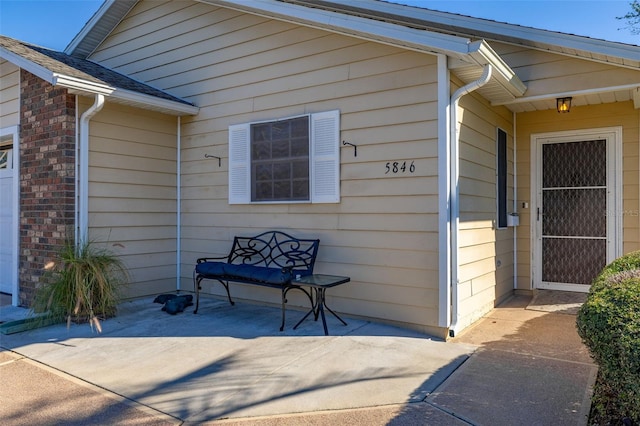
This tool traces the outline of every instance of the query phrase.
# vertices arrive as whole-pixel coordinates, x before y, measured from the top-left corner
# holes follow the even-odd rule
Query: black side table
[[[315,299],[312,308],[292,329],[296,329],[311,313],[315,314],[313,319],[317,321],[319,315],[321,316],[325,335],[328,335],[328,331],[326,321],[324,310],[325,308],[346,326],[348,324],[343,320],[333,311],[327,306],[325,297],[326,289],[346,283],[350,281],[350,277],[339,276],[319,274],[303,276],[292,281],[293,285],[306,286],[310,287],[315,295]]]

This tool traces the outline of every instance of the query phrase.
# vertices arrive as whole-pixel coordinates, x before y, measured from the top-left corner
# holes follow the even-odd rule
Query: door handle
[[[537,209],[537,221],[540,221],[541,212],[539,206]]]

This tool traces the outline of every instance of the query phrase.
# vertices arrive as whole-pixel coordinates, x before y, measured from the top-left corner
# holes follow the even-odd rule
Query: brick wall
[[[20,129],[20,201],[19,303],[23,306],[30,306],[36,286],[46,264],[51,261],[69,234],[73,235],[75,204],[75,96],[69,94],[66,89],[56,88],[25,70],[21,70],[20,109],[21,120]]]

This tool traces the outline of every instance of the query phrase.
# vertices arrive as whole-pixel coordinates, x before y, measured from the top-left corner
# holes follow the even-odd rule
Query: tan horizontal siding
[[[527,87],[526,96],[533,96],[551,93],[567,93],[574,90],[581,91],[589,89],[638,83],[637,70],[621,67],[617,67],[603,63],[585,60],[543,51],[521,48],[499,43],[490,43],[496,51],[515,72]],[[616,102],[613,92],[608,94],[594,94],[592,101],[601,102]],[[554,108],[554,100],[550,99],[550,108]]]
[[[0,59],[0,127],[7,127],[19,124],[20,120],[19,111],[20,113],[20,72],[19,68],[9,62]]]
[[[122,257],[130,272],[131,284],[127,289],[127,295],[132,297],[174,290],[176,281],[176,205],[176,186],[177,124],[175,118],[160,114],[107,103],[103,110],[90,120],[89,189],[89,217],[91,238],[101,241],[107,241],[109,247]],[[88,107],[88,100],[82,99],[81,108]]]
[[[459,251],[458,255],[459,267],[459,284],[458,288],[459,310],[462,316],[458,320],[461,327],[465,327],[481,317],[494,307],[495,302],[505,298],[512,292],[514,271],[513,236],[513,228],[497,229],[496,174],[497,150],[497,127],[507,132],[507,210],[512,212],[513,188],[513,142],[511,113],[506,108],[490,106],[487,101],[475,94],[471,94],[461,98],[458,116],[461,122],[460,133],[460,194]]]
[[[438,213],[437,182],[437,93],[435,57],[406,51],[387,46],[208,6],[187,7],[183,4],[141,1],[92,57],[109,66],[186,98],[200,107],[199,116],[182,118],[183,282],[187,287],[196,257],[227,254],[233,235],[252,235],[268,229],[280,229],[297,236],[321,238],[316,272],[350,275],[353,283],[330,292],[331,305],[339,311],[361,316],[381,318],[423,329],[437,325]],[[341,203],[334,204],[229,205],[227,200],[228,168],[227,127],[232,124],[279,118],[334,109],[341,111],[341,139],[358,145],[357,157],[352,147],[341,147]],[[276,303],[279,296],[249,288],[238,288],[236,295]],[[385,173],[387,163],[414,164],[414,173]],[[220,286],[208,285],[204,289],[220,295]],[[204,158],[205,153],[222,157],[221,167],[216,160]]]

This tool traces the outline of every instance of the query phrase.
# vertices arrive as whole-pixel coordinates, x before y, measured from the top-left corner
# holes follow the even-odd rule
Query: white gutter
[[[177,241],[176,248],[176,289],[179,293],[181,289],[181,117],[177,116],[177,152],[176,156],[177,160],[177,196],[176,194],[177,202],[176,206],[177,210],[177,232],[176,237]]]
[[[83,113],[80,119],[80,139],[78,145],[79,152],[76,156],[79,161],[76,178],[78,191],[78,221],[77,225],[78,233],[78,237],[76,240],[76,244],[87,241],[88,233],[88,192],[89,180],[88,176],[89,170],[89,120],[103,108],[105,100],[104,95],[100,94],[95,94],[95,102],[88,110]]]
[[[477,80],[470,83],[456,90],[451,97],[450,104],[450,194],[450,220],[451,276],[450,286],[451,296],[451,321],[449,325],[449,336],[454,338],[456,333],[458,324],[458,295],[459,275],[458,252],[459,248],[458,244],[459,212],[459,131],[457,117],[457,110],[459,101],[461,97],[478,89],[488,83],[492,74],[492,64],[487,64],[484,69],[482,76]]]

